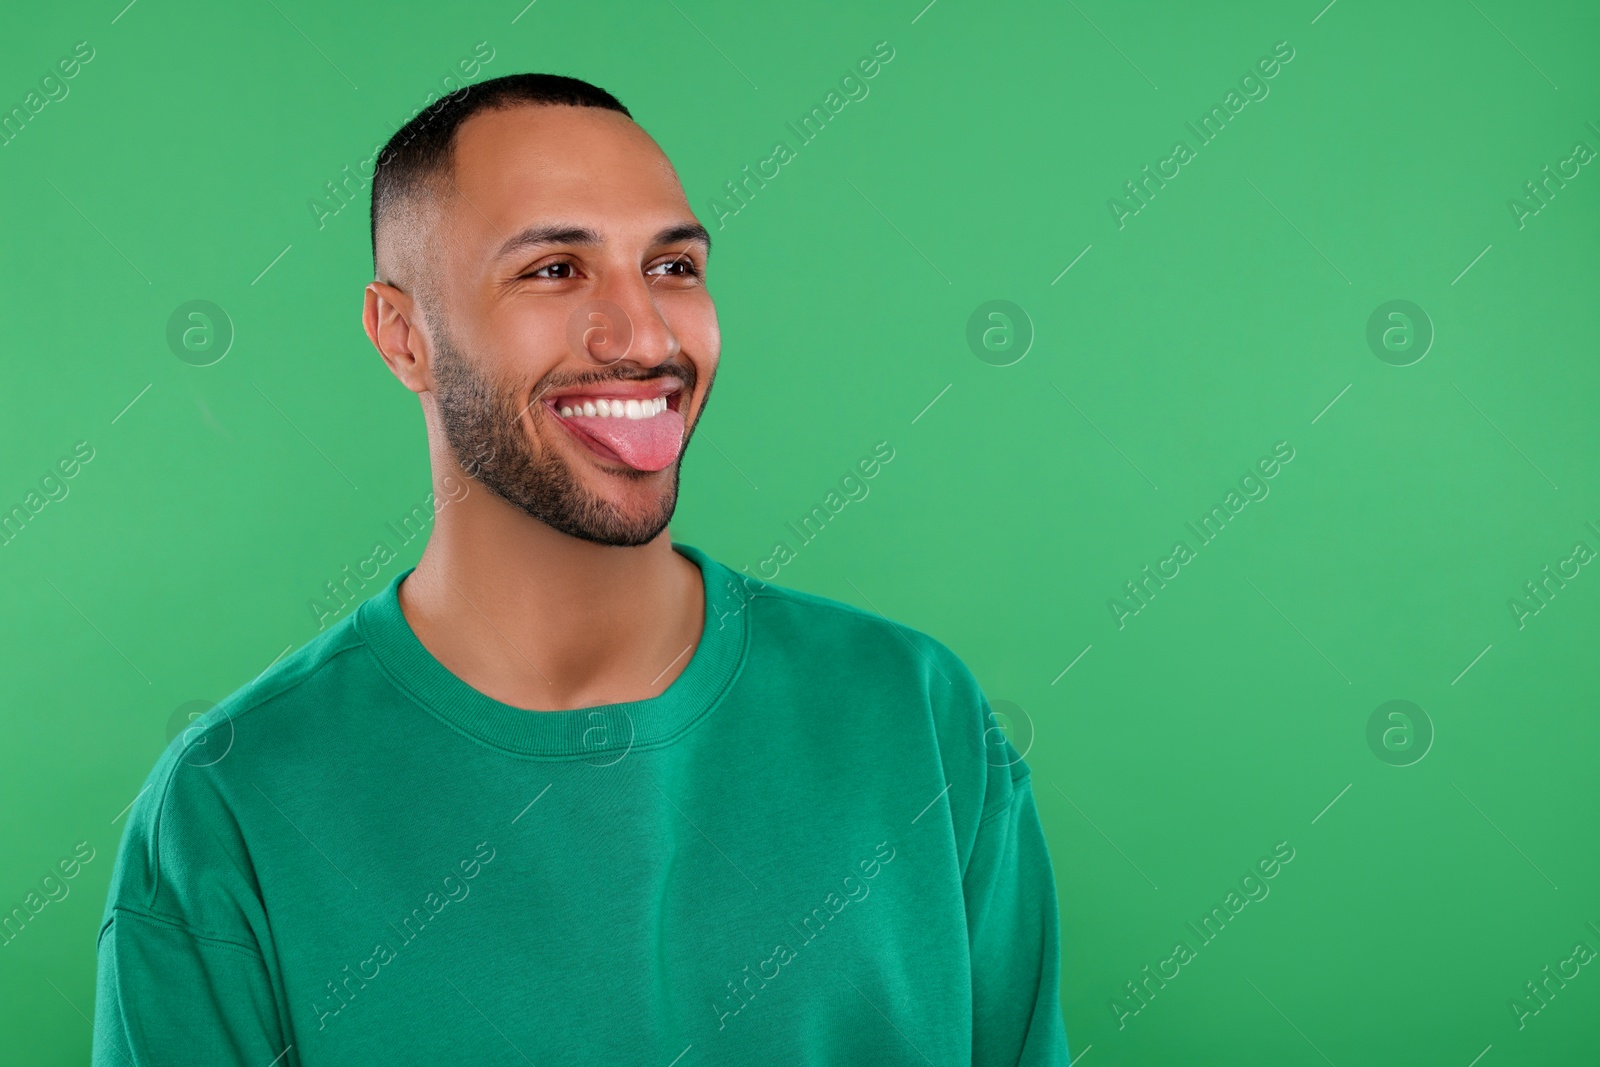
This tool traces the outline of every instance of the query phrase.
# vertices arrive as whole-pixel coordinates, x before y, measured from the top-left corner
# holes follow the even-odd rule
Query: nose
[[[657,305],[654,291],[647,278],[635,274],[632,278],[611,280],[591,293],[589,298],[574,311],[569,334],[579,355],[600,366],[610,367],[625,362],[648,368],[676,358],[682,349],[679,340]]]

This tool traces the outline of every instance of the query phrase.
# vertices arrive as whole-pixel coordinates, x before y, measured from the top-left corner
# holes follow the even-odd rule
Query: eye
[[[566,261],[557,261],[523,274],[519,278],[537,278],[541,277],[556,280],[564,280],[573,277],[571,272],[575,269],[574,264]],[[547,274],[548,270],[559,272],[554,274]],[[563,271],[567,273],[558,273]]]
[[[659,277],[699,278],[702,272],[692,259],[685,255],[677,258],[660,263],[651,268],[647,273],[653,274]]]

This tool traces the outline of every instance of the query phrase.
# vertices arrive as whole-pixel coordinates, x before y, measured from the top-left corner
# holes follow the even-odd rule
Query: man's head
[[[716,313],[703,279],[710,245],[666,156],[613,96],[585,82],[552,75],[522,74],[471,85],[429,106],[398,131],[380,155],[371,186],[375,280],[365,291],[364,328],[394,374],[422,399],[434,466],[458,467],[506,502],[565,534],[604,544],[638,545],[660,535],[675,508],[681,453],[709,395],[721,349]]]

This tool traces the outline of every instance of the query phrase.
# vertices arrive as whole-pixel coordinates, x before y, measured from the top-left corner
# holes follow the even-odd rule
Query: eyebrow
[[[533,225],[506,240],[494,255],[497,260],[516,252],[521,252],[547,245],[576,245],[597,247],[605,243],[600,234],[591,228],[561,224]],[[707,230],[699,223],[677,223],[660,231],[649,241],[653,245],[669,244],[684,241],[698,242],[703,245],[709,256],[712,241]]]

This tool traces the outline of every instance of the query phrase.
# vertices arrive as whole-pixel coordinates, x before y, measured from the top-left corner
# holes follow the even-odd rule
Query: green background
[[[90,1041],[96,932],[124,811],[188,703],[218,700],[318,632],[308,601],[430,491],[420,412],[363,338],[358,315],[370,265],[364,194],[320,226],[308,203],[405,120],[480,41],[494,51],[479,78],[527,70],[575,74],[614,91],[667,150],[715,244],[710,275],[725,341],[716,397],[687,460],[673,537],[752,570],[879,440],[896,458],[774,580],[877,610],[941,638],[968,662],[1027,754],[1058,877],[1068,1038],[1081,1064],[1542,1064],[1592,1062],[1600,1045],[1600,975],[1588,965],[1520,1028],[1509,1001],[1582,942],[1600,950],[1594,641],[1600,582],[1587,565],[1520,626],[1508,602],[1583,543],[1600,549],[1595,421],[1600,166],[1586,165],[1520,226],[1508,202],[1581,141],[1600,150],[1600,12],[1574,2],[1116,4],[734,3],[202,3],[113,0],[8,10],[0,40],[0,110],[17,106],[80,40],[95,56],[0,152],[5,360],[0,509],[17,505],[79,440],[95,455],[0,553],[4,773],[0,778],[0,910],[10,911],[82,840],[96,858],[0,952],[0,1033],[10,1063],[83,1064]],[[1395,367],[1367,344],[1368,316],[1395,298],[1420,305],[1437,336],[1420,362]],[[220,362],[195,367],[168,348],[168,316],[196,298],[221,306],[236,336]],[[1188,930],[1281,841],[1295,857],[1210,945]],[[809,145],[787,130],[882,40],[895,56]],[[1208,546],[1187,530],[1281,441],[1295,456]],[[1187,130],[1282,40],[1295,54],[1209,145]],[[1120,229],[1107,201],[1182,138],[1197,155]],[[1108,602],[1183,538],[1197,555],[1121,628]],[[1373,711],[1397,698],[1421,707],[1434,737],[1397,754],[1367,742]],[[797,157],[719,229],[713,199],[782,138]],[[1183,938],[1197,957],[1121,1026],[1111,1001]],[[1003,359],[968,347],[968,317],[991,299],[1024,309]],[[416,561],[419,539],[381,577]]]

